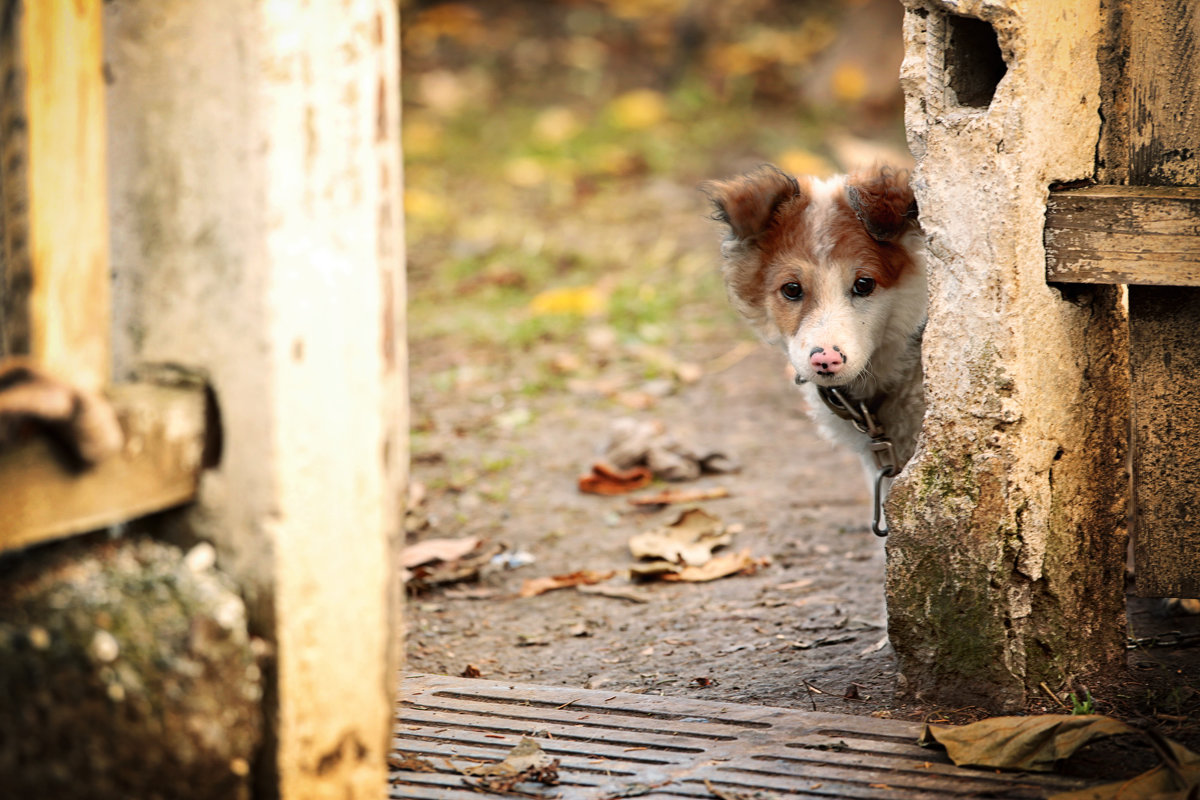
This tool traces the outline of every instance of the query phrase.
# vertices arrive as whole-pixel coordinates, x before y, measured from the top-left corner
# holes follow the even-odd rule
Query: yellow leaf
[[[435,155],[440,152],[444,133],[441,126],[426,120],[410,120],[405,122],[403,129],[402,136],[404,155],[408,157],[418,157]]]
[[[833,96],[839,101],[847,103],[854,103],[863,99],[867,93],[868,81],[865,71],[859,65],[846,63],[838,66],[831,78],[831,85]]]
[[[544,110],[536,119],[533,126],[533,134],[536,139],[547,144],[559,144],[574,138],[580,131],[582,126],[577,117],[570,109],[563,107],[554,107]]]
[[[412,218],[424,220],[435,220],[444,217],[447,209],[445,201],[439,196],[417,188],[410,187],[405,189],[404,196],[404,205],[405,213]]]
[[[504,173],[506,178],[512,185],[524,188],[530,188],[538,186],[545,182],[547,177],[545,168],[535,159],[528,157],[520,157],[508,161],[504,166]]]
[[[600,290],[591,286],[548,289],[538,294],[530,301],[530,309],[535,315],[566,314],[584,316],[593,316],[603,313],[607,307],[607,298]]]
[[[642,130],[661,123],[666,117],[666,105],[662,93],[649,89],[637,89],[616,97],[609,105],[609,113],[616,126],[627,130]]]
[[[808,151],[800,149],[791,149],[782,153],[777,157],[776,162],[783,170],[795,175],[812,175],[823,177],[834,173],[834,168],[826,160]]]

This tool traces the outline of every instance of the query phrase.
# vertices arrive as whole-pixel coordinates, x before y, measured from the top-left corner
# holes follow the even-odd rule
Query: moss
[[[179,550],[149,541],[82,540],[58,543],[0,561],[0,579],[7,587],[0,599],[0,708],[0,740],[11,745],[0,750],[0,784],[14,797],[71,797],[84,785],[90,798],[248,798],[248,771],[262,734],[261,675],[246,629],[242,607],[229,582],[209,567],[189,565]]]

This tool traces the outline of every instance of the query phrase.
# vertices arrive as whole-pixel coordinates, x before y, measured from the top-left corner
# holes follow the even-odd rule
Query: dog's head
[[[726,181],[709,182],[702,187],[715,207],[714,217],[729,227],[722,248],[725,283],[733,304],[767,340],[785,348],[800,380],[828,386],[848,386],[860,380],[884,378],[888,359],[921,331],[926,307],[923,249],[916,219],[916,205],[907,174],[884,166],[867,172],[825,179],[795,178],[770,165]]]

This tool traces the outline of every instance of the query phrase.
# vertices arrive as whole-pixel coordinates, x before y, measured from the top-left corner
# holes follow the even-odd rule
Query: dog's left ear
[[[917,225],[917,205],[909,180],[909,173],[885,166],[869,172],[857,173],[849,177],[846,183],[848,200],[853,210],[868,232],[874,239],[883,242],[896,240]]]

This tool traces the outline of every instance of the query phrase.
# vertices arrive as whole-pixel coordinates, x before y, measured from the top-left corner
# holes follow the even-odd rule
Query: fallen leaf
[[[530,311],[536,315],[550,315],[554,314],[565,315],[594,316],[603,313],[607,307],[607,297],[600,289],[591,286],[546,289],[535,296],[530,300]]]
[[[748,548],[738,553],[714,557],[707,563],[700,567],[688,566],[677,572],[662,575],[662,580],[676,582],[706,582],[737,574],[753,574],[765,561],[753,558]]]
[[[691,503],[707,500],[724,498],[730,495],[729,490],[724,487],[712,487],[705,489],[677,490],[667,490],[630,499],[630,503],[637,506],[652,506]]]
[[[600,583],[609,579],[615,575],[615,571],[611,570],[607,571],[581,570],[572,573],[531,579],[525,581],[519,593],[520,597],[524,598],[536,596],[554,590],[576,586]]]
[[[525,795],[515,789],[518,783],[534,781],[547,785],[555,785],[559,782],[558,769],[560,761],[547,755],[535,740],[524,736],[516,747],[512,749],[503,761],[469,768],[464,771],[465,775],[479,776],[479,780],[474,782],[463,779],[467,786],[478,791]]]
[[[935,742],[945,747],[950,758],[957,766],[972,766],[1034,771],[1051,771],[1056,763],[1068,757],[1095,738],[1139,732],[1127,724],[1111,718],[1097,715],[1044,715],[1029,717],[994,717],[963,726],[926,725],[919,740],[919,744],[928,745]]]
[[[437,770],[431,763],[413,754],[402,752],[397,752],[388,754],[387,763],[390,768],[397,770],[403,770],[415,772],[436,772]]]
[[[616,469],[604,462],[598,462],[593,465],[591,473],[579,477],[578,482],[579,491],[586,493],[605,495],[625,494],[645,487],[652,481],[652,472],[646,467],[635,467],[624,470]]]
[[[618,96],[609,104],[608,112],[615,126],[628,130],[640,130],[655,126],[666,118],[666,104],[662,93],[649,89],[637,89]]]
[[[925,745],[935,742],[942,745],[956,765],[1032,771],[1048,771],[1096,738],[1129,734],[1145,736],[1162,761],[1160,765],[1134,778],[1100,786],[1053,795],[1049,800],[1113,800],[1137,797],[1185,798],[1193,796],[1200,785],[1200,756],[1153,730],[1135,728],[1118,720],[1098,715],[1044,715],[1032,717],[995,717],[959,727],[927,724],[918,743]]]
[[[639,559],[659,559],[672,564],[688,566],[700,566],[710,562],[714,550],[730,543],[731,537],[726,533],[724,525],[720,519],[700,509],[690,509],[680,513],[674,521],[664,527],[633,536],[628,542],[632,555]]]
[[[475,550],[481,542],[480,537],[467,537],[457,539],[441,538],[425,540],[405,547],[401,555],[402,566],[409,569],[438,561],[448,562],[458,560]]]
[[[625,600],[636,603],[647,603],[651,599],[643,593],[631,588],[626,588],[603,585],[580,585],[576,587],[578,592]]]
[[[479,668],[469,663],[464,670],[460,673],[461,677],[468,678],[481,678],[483,674]]]

